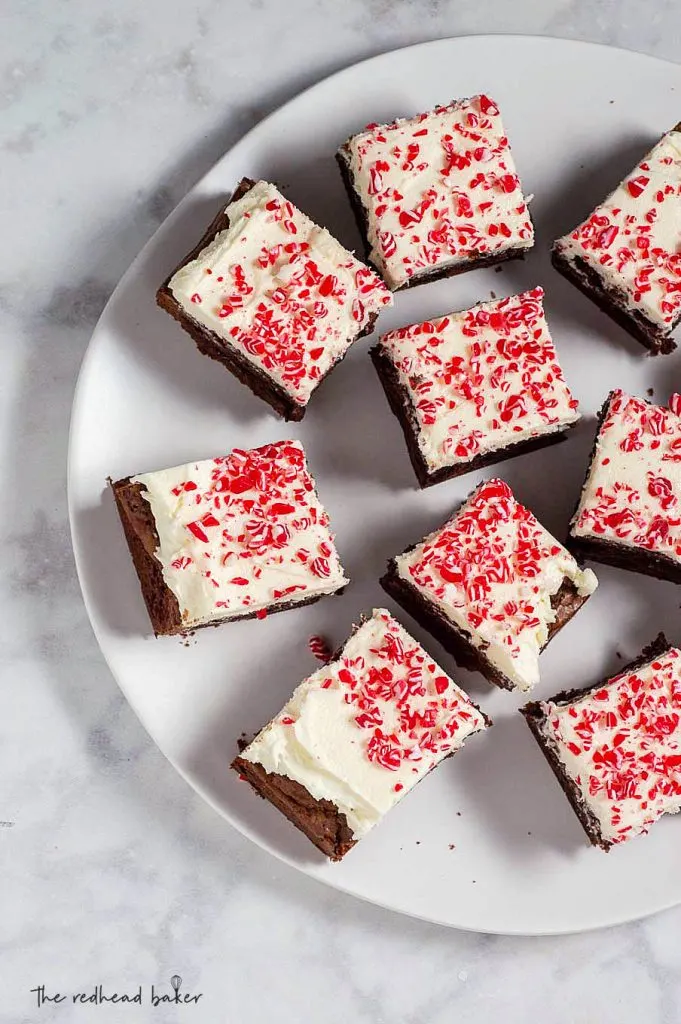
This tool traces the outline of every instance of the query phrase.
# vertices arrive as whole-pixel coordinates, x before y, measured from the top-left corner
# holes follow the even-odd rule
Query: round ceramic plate
[[[479,473],[418,492],[402,438],[361,340],[315,396],[303,424],[285,424],[216,363],[200,355],[191,339],[155,305],[155,289],[195,242],[242,175],[275,180],[293,201],[353,249],[360,245],[333,157],[338,144],[369,121],[385,121],[483,90],[498,99],[537,230],[536,247],[523,262],[507,263],[499,273],[486,269],[400,293],[379,326],[384,330],[540,284],[545,287],[547,314],[568,381],[581,403],[584,420],[566,443],[501,465],[500,473],[550,530],[562,538],[579,490],[594,432],[594,416],[609,389],[619,386],[666,401],[669,391],[681,387],[678,356],[653,358],[550,268],[550,240],[571,228],[626,174],[651,143],[680,119],[681,77],[677,66],[633,53],[553,39],[491,36],[437,41],[389,53],[350,68],[315,86],[257,126],[204,177],[150,241],[116,289],[94,332],[79,380],[72,421],[69,485],[73,541],[84,598],[103,654],[130,703],[163,753],[201,795],[252,841],[318,880],[386,907],[452,926],[489,932],[546,933],[586,929],[636,918],[681,901],[678,861],[681,820],[664,818],[649,835],[606,854],[587,846],[580,826],[519,713],[520,700],[455,667],[447,654],[385,597],[377,582],[387,559],[440,523],[481,478]],[[340,644],[362,612],[386,604],[492,716],[496,726],[428,776],[341,864],[328,864],[307,840],[228,769],[240,733],[254,733],[278,711],[298,682],[317,667],[306,646],[311,633]],[[343,596],[265,619],[202,631],[190,640],[153,638],[106,479],[170,466],[289,436],[301,438],[337,535],[338,547],[352,582]],[[597,680],[637,653],[661,628],[677,640],[681,589],[630,573],[600,568],[601,589],[543,654],[540,697]]]

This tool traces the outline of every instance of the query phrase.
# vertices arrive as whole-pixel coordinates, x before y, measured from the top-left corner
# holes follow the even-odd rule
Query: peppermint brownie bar
[[[258,616],[298,606],[341,591],[347,583],[331,534],[328,515],[320,504],[301,443],[296,441],[282,441],[246,451],[238,449],[225,456],[123,479],[112,484],[115,499],[155,635],[182,633],[199,626]]]
[[[552,258],[555,267],[635,338],[654,353],[669,353],[676,347],[671,334],[681,318],[681,130],[680,123],[662,138],[629,175],[582,224],[569,234],[557,240],[553,245]]]
[[[610,393],[599,416],[600,422],[586,478],[570,529],[570,548],[580,556],[681,584],[681,395],[672,394],[668,407],[655,405],[619,390]]]
[[[376,267],[392,290],[522,256],[534,244],[534,230],[496,102],[483,94],[440,106],[427,113],[386,124],[371,124],[343,144],[336,155],[364,242],[368,261]]]
[[[353,342],[372,330],[379,311],[393,299],[377,276],[283,196],[271,183],[243,179],[228,205],[222,209],[195,248],[172,273],[157,293],[158,304],[175,318],[190,335],[202,353],[216,359],[287,420],[301,420],[311,396],[326,375],[342,359]]]
[[[385,333],[370,352],[392,410],[400,421],[412,463],[421,488],[565,439],[566,432],[579,421],[578,405],[565,382],[544,313],[541,287],[522,294],[480,304],[466,310]]]
[[[325,854],[333,860],[339,860],[386,815],[438,762],[457,751],[469,736],[493,724],[385,609],[374,609],[372,616],[358,627],[334,659],[302,682],[282,710],[235,759],[232,766],[262,796],[271,802]]]
[[[516,500],[509,486],[498,478],[480,484],[464,504],[445,524],[389,562],[387,574],[380,580],[385,590],[453,655],[459,665],[480,671],[489,681],[507,690],[530,691],[539,681],[539,654],[558,630],[568,622],[598,586],[593,571],[580,568],[575,558],[544,529],[531,512]]]
[[[681,807],[681,652],[660,635],[640,656],[618,674],[591,687],[563,692],[551,700],[528,703],[521,711],[592,843],[606,852],[614,845],[647,832],[650,826],[665,813],[676,813]]]

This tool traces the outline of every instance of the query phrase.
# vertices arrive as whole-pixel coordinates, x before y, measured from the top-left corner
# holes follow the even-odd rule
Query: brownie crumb
[[[493,300],[497,297],[495,292],[494,291],[490,291],[490,295]]]
[[[456,812],[457,816],[461,817],[462,816],[462,812],[458,811]]]
[[[500,265],[499,265],[494,268],[494,272],[497,273],[502,273],[504,268]]]
[[[615,653],[616,657],[621,660],[623,656],[619,650],[616,650]]]
[[[456,847],[455,844],[451,843],[450,843],[448,847],[451,852],[453,850],[457,848]]]
[[[240,754],[250,745],[250,740],[246,733],[243,731],[237,740],[237,747]]]
[[[654,388],[650,387],[646,389],[646,394],[651,398],[654,394]]]

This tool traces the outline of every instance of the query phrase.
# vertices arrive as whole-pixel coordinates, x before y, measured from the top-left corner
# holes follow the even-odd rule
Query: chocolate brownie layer
[[[582,259],[577,256],[573,264],[554,248],[551,253],[552,264],[556,269],[633,337],[650,350],[652,354],[669,354],[677,347],[669,332],[661,329],[650,321],[639,310],[627,310],[626,305],[626,296],[618,289],[605,287],[598,273]],[[671,329],[679,325],[680,317]]]
[[[379,343],[370,349],[370,354],[392,411],[398,420],[402,429],[410,459],[420,487],[424,488],[527,453],[546,447],[566,439],[568,431],[577,425],[572,424],[536,438],[532,438],[478,455],[466,462],[431,471],[424,458],[418,443],[419,425],[409,392],[400,381],[398,372],[393,362]]]
[[[414,276],[394,291],[403,290],[440,279],[456,276],[471,270],[494,266],[511,260],[524,259],[527,249],[521,248],[512,248],[497,254],[472,257],[464,262],[447,268],[427,270]],[[354,215],[363,246],[365,262],[381,276],[381,271],[370,258],[371,247],[368,237],[368,220],[366,211],[355,188],[352,174],[345,155],[347,144],[336,153],[336,158],[344,184]]]
[[[159,539],[150,505],[143,496],[144,489],[141,483],[133,483],[129,477],[114,482],[109,480],[130,552],[140,583],[142,593],[155,636],[184,634],[188,629],[182,621],[177,599],[165,582],[161,564],[154,554],[159,545]],[[314,595],[302,600],[277,603],[268,610],[268,615],[314,603],[324,595]],[[255,618],[259,614],[254,611],[229,617],[229,622]],[[215,626],[226,620],[217,620],[190,627],[191,631],[209,625]]]
[[[192,338],[201,352],[222,364],[257,396],[265,401],[280,415],[288,421],[301,421],[307,408],[298,403],[265,372],[222,339],[218,334],[192,319],[174,297],[169,287],[170,281],[180,269],[197,258],[219,233],[229,227],[229,206],[246,195],[256,183],[251,179],[243,178],[235,190],[227,207],[223,206],[201,239],[190,253],[174,268],[156,294],[157,304],[179,322],[183,328]],[[371,333],[378,315],[373,313],[366,327],[355,336],[354,340]],[[347,349],[320,379],[320,384],[332,369],[344,358]]]
[[[501,688],[511,690],[517,689],[509,678],[500,671],[487,657],[483,648],[475,646],[469,633],[452,623],[441,609],[418,589],[399,575],[395,561],[390,560],[387,573],[380,579],[381,586],[395,600],[453,656],[457,664],[469,670],[478,671],[489,680]],[[551,605],[556,614],[555,621],[548,626],[548,637],[544,648],[556,634],[573,616],[588,598],[579,594],[573,582],[566,579],[551,600]],[[405,550],[412,550],[414,546]]]
[[[570,803],[591,843],[607,853],[613,844],[603,837],[599,821],[585,802],[579,788],[565,770],[556,747],[541,733],[547,717],[540,701],[533,701],[524,706],[520,710]],[[661,632],[654,641],[644,649],[638,657],[617,672],[617,676],[637,670],[655,658],[664,654],[671,646]],[[614,676],[608,676],[591,686],[563,691],[551,698],[552,703],[565,705],[607,685]]]
[[[248,761],[239,756],[230,765],[244,778],[261,797],[267,800],[280,810],[288,820],[307,836],[321,852],[334,861],[340,860],[355,844],[345,816],[331,801],[315,799],[301,784],[285,776],[267,772],[260,764]]]

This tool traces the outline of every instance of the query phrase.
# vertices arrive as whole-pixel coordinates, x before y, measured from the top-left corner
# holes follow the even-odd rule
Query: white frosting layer
[[[632,172],[581,225],[555,243],[555,248],[572,263],[579,257],[596,271],[606,287],[618,289],[623,307],[640,311],[655,325],[669,329],[681,312],[681,132],[671,131],[663,137]]]
[[[681,562],[681,395],[672,395],[669,408],[656,406],[618,390],[612,393],[598,436],[590,468],[571,527],[572,536],[611,541],[633,548],[643,548]]]
[[[229,223],[197,257],[178,270],[169,283],[170,291],[191,318],[217,334],[222,341],[271,376],[298,404],[305,405],[320,380],[349,347],[358,334],[368,326],[373,315],[393,300],[378,277],[285,198],[273,185],[259,180],[243,197],[227,207]]]
[[[329,528],[328,516],[318,500],[300,441],[284,441],[247,451],[235,450],[231,455],[132,477],[132,482],[143,485],[142,495],[151,507],[159,540],[156,556],[162,566],[165,583],[177,598],[183,623],[186,628],[264,610],[283,603],[303,601],[312,597],[333,593],[347,583]]]
[[[375,609],[371,617],[353,633],[338,659],[314,673],[300,684],[280,714],[256,738],[240,756],[264,767],[267,772],[283,775],[303,785],[314,798],[330,800],[345,816],[356,840],[363,836],[438,762],[461,746],[468,735],[485,728],[485,718],[469,699],[385,609]]]
[[[483,650],[486,657],[519,690],[528,691],[539,682],[539,655],[548,638],[549,626],[556,620],[551,600],[566,580],[572,582],[581,596],[588,596],[597,588],[597,580],[592,570],[580,568],[573,556],[544,529],[530,512],[516,501],[508,485],[498,478],[480,485],[460,510],[445,524],[412,549],[395,559],[398,573],[446,615],[452,623],[467,633],[475,647]]]
[[[396,367],[401,385],[408,390],[419,427],[418,446],[430,471],[471,461],[477,456],[546,434],[555,433],[579,420],[577,403],[567,388],[543,311],[543,289],[536,288],[523,294],[481,304],[466,310],[390,332],[381,337],[381,346]]]
[[[681,807],[681,652],[673,648],[639,669],[617,676],[604,685],[566,704],[542,701],[541,707],[547,716],[541,731],[547,742],[556,752],[568,775],[576,784],[586,805],[598,821],[603,839],[616,844],[646,831],[664,813],[676,813]]]
[[[533,227],[496,103],[484,95],[454,102],[421,115],[384,125],[371,125],[348,141],[341,150],[367,218],[371,261],[378,267],[389,286],[398,289],[415,276],[464,264],[478,257],[500,255],[507,249],[532,247],[534,239]]]

